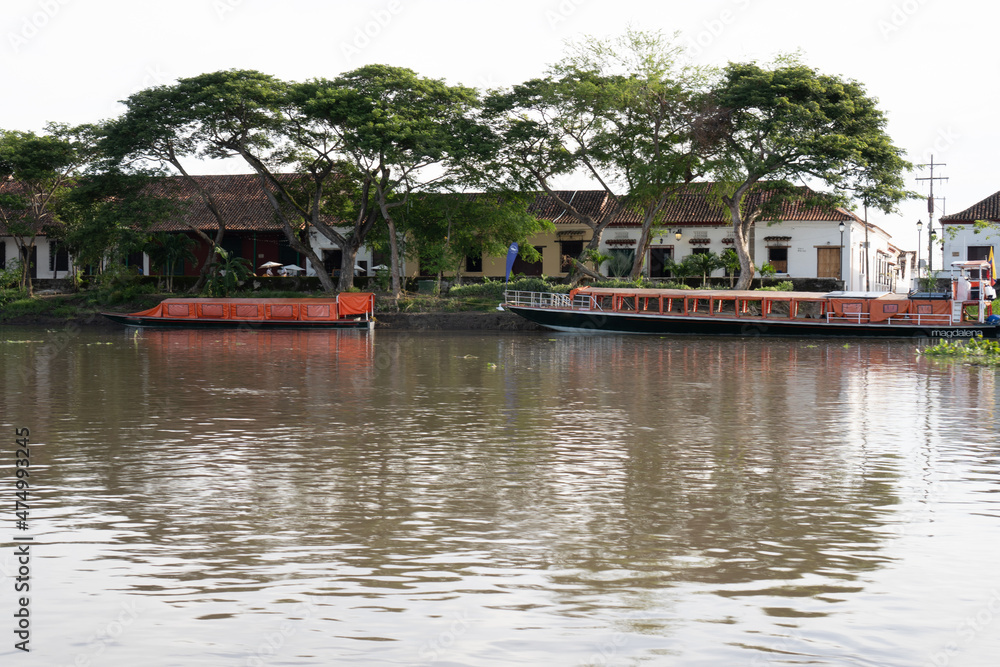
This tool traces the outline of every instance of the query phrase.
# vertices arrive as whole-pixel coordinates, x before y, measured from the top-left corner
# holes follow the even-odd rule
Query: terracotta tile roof
[[[182,216],[155,223],[150,231],[180,231],[189,229],[191,225],[206,232],[218,230],[218,222],[200,195],[198,187],[204,188],[213,198],[225,222],[227,231],[276,231],[282,228],[276,220],[260,179],[257,175],[213,175],[192,177],[197,186],[179,176],[159,181],[151,187],[151,194],[172,198],[183,207]]]
[[[193,177],[196,183],[212,194],[226,222],[226,229],[232,231],[280,231],[281,227],[275,218],[259,177],[252,174],[237,175],[206,175]],[[154,224],[151,231],[182,231],[190,229],[187,222],[208,233],[218,229],[218,223],[194,186],[183,177],[174,176],[151,185],[151,193],[172,198],[181,204],[183,211],[179,216]],[[669,202],[665,210],[665,219],[672,223],[696,225],[729,225],[730,221],[727,211],[708,197],[715,183],[694,183]],[[614,200],[603,190],[567,190],[556,192],[557,196],[598,220],[615,206]],[[859,220],[856,216],[840,208],[833,210],[805,206],[800,202],[785,203],[781,219],[789,221]],[[577,223],[576,219],[552,197],[540,191],[528,210],[539,217],[560,224]],[[613,227],[641,225],[641,216],[637,211],[625,210],[612,223]],[[751,193],[750,205],[756,205],[766,193]],[[482,193],[468,193],[470,197]]]
[[[712,190],[717,186],[713,183],[694,183],[670,200],[664,208],[664,219],[672,223],[691,224],[725,225],[732,224],[727,208],[711,200]],[[781,221],[840,221],[859,220],[856,216],[842,208],[831,209],[815,206],[807,206],[799,201],[783,203]],[[613,203],[604,191],[565,191],[556,194],[567,200],[573,196],[572,204],[578,208],[585,201],[588,212],[610,207]],[[530,210],[540,217],[562,223],[569,223],[577,221],[551,198],[541,192]],[[626,210],[620,214],[610,226],[635,226],[642,223],[642,215],[638,211]],[[748,205],[755,208],[766,197],[766,193],[757,192],[748,195]],[[804,194],[809,191],[803,188]]]
[[[940,222],[945,223],[970,223],[980,220],[995,222],[1000,221],[1000,192],[997,192],[966,209],[953,214],[940,217]]]

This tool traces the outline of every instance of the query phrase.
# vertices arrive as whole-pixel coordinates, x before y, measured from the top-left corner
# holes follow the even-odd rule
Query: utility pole
[[[929,164],[916,165],[920,168],[929,167],[930,171],[929,177],[919,177],[915,180],[926,180],[930,182],[930,193],[927,200],[928,212],[929,219],[928,224],[928,277],[932,276],[933,256],[933,244],[934,234],[933,230],[934,212],[934,192],[933,185],[935,180],[947,181],[947,177],[934,177],[934,166],[947,166],[943,163],[935,163],[933,155],[931,156]]]

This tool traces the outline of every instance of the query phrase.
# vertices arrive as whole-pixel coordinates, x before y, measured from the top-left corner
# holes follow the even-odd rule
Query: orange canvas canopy
[[[900,317],[909,312],[910,302],[909,298],[899,295],[891,294],[887,294],[871,301],[870,306],[870,321],[874,323],[884,322],[892,318]]]
[[[869,303],[870,299],[860,298],[831,298],[829,302],[831,310],[839,317],[854,317],[868,314],[870,312]]]
[[[374,296],[372,293],[342,293],[338,295],[338,305],[342,317],[354,315],[361,315],[373,312]]]

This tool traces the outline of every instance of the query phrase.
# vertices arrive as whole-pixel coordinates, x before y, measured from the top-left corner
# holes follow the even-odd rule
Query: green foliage
[[[620,278],[629,275],[633,264],[635,251],[631,249],[610,248],[609,251],[609,258],[607,261],[607,272],[610,277]]]
[[[701,274],[702,278],[702,286],[706,285],[708,276],[717,269],[724,267],[721,258],[715,253],[710,251],[706,253],[696,253],[686,256],[681,264],[688,266],[688,275],[694,275]]]
[[[148,228],[154,223],[167,217],[176,211],[177,205],[166,197],[150,195],[148,189],[155,179],[154,175],[137,173],[128,174],[112,169],[99,174],[92,175],[78,183],[59,204],[58,213],[66,223],[60,237],[79,267],[99,266],[103,263],[116,264],[130,253],[149,250]]]
[[[535,198],[533,193],[493,192],[474,195],[455,193],[427,193],[411,196],[406,205],[396,210],[397,229],[408,236],[408,247],[413,255],[419,256],[421,271],[427,275],[450,271],[457,273],[466,257],[505,255],[510,242],[517,241],[522,247],[522,254],[526,259],[537,252],[527,241],[531,236],[544,231],[555,231],[554,225],[529,213],[528,208]]]
[[[968,340],[967,342],[960,340],[954,342],[944,339],[933,345],[917,351],[918,355],[959,359],[970,363],[982,365],[1000,365],[1000,341],[984,339],[980,336]]]
[[[757,291],[794,291],[794,283],[790,280],[784,280],[786,281],[781,281],[773,285],[764,286],[757,288]]]
[[[759,273],[762,278],[770,278],[777,274],[777,269],[773,265],[769,263],[765,263],[757,269]]]
[[[173,292],[173,278],[176,268],[183,267],[184,262],[196,262],[196,257],[192,249],[196,246],[195,240],[183,233],[161,233],[152,235],[144,250],[149,255],[151,262],[151,272],[157,270],[167,276],[167,292]]]
[[[614,279],[599,281],[595,281],[591,284],[593,287],[608,288],[650,288],[654,285],[649,281],[641,277],[634,279]]]
[[[925,292],[933,292],[937,290],[937,286],[940,276],[940,272],[935,271],[928,275],[923,276],[918,279],[919,290]]]
[[[736,251],[732,248],[727,248],[720,257],[720,262],[723,269],[724,267],[729,275],[731,289],[733,286],[735,277],[741,268],[740,260]]]
[[[449,297],[461,298],[476,297],[482,297],[498,301],[503,300],[504,290],[519,291],[569,293],[570,286],[563,284],[554,284],[541,278],[533,277],[527,277],[511,280],[508,284],[502,281],[485,279],[482,283],[477,283],[452,287],[448,293]]]
[[[92,128],[88,125],[75,128],[51,123],[46,128],[48,135],[37,135],[32,132],[8,131],[0,130],[0,222],[5,228],[6,235],[12,236],[20,249],[27,250],[33,246],[38,235],[44,233],[50,236],[59,236],[64,222],[58,214],[59,203],[67,195],[77,173],[90,157]],[[22,264],[20,282],[31,294],[31,282],[29,266]]]
[[[9,304],[22,300],[27,299],[28,295],[26,289],[14,286],[4,286],[0,288],[0,307],[4,316],[10,316],[7,312],[7,308]],[[13,285],[17,285],[19,278],[14,281]]]
[[[600,272],[600,268],[603,263],[608,261],[611,259],[611,255],[602,254],[597,248],[587,248],[583,251],[587,261],[591,262],[595,272]]]
[[[805,198],[804,204],[832,208],[854,199],[889,213],[903,200],[915,196],[905,189],[904,175],[911,167],[885,131],[888,120],[859,82],[822,74],[804,65],[786,61],[768,69],[755,63],[731,63],[725,68],[721,82],[712,93],[716,111],[703,119],[707,139],[717,148],[710,165],[718,187],[720,203],[730,208],[734,228],[746,237],[754,221],[777,220],[786,201]],[[806,178],[827,185],[834,194],[818,194],[795,185]],[[753,275],[741,275],[738,287],[747,288]],[[749,257],[742,257],[745,266],[752,266]],[[744,247],[735,247],[742,255]]]
[[[227,297],[238,289],[249,278],[253,275],[252,265],[245,259],[231,254],[220,246],[215,246],[216,259],[211,267],[206,289],[211,296],[220,297]]]
[[[0,270],[0,289],[9,289],[19,284],[22,272],[20,260],[15,259],[7,263],[6,267]]]

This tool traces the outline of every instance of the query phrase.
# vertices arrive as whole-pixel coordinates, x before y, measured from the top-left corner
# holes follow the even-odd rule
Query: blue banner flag
[[[506,260],[506,275],[505,282],[509,282],[509,280],[513,264],[518,254],[519,246],[516,241],[510,244]]]

